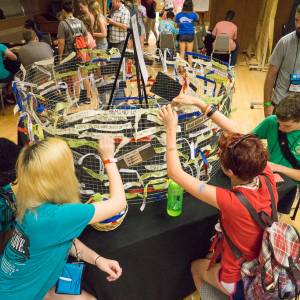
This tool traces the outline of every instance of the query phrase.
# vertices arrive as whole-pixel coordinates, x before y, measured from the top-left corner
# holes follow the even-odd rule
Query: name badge
[[[290,84],[289,91],[292,92],[300,92],[300,74],[290,74]]]

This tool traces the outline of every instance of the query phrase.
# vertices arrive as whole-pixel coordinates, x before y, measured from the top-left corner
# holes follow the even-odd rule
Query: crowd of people
[[[167,106],[161,108],[158,116],[166,130],[166,159],[168,176],[196,198],[220,210],[221,214],[219,231],[226,233],[242,253],[243,260],[250,261],[258,257],[262,241],[263,231],[239,201],[237,193],[243,194],[257,212],[272,216],[271,199],[274,198],[279,213],[290,213],[294,198],[278,200],[274,173],[279,173],[296,181],[300,181],[300,88],[293,76],[299,74],[298,46],[300,35],[300,5],[295,14],[295,31],[281,38],[272,54],[264,88],[264,101],[265,119],[249,133],[240,131],[240,126],[222,114],[214,105],[206,103],[199,98],[181,94]],[[0,139],[0,254],[0,298],[8,300],[21,299],[96,299],[85,291],[73,298],[56,293],[55,286],[62,273],[68,255],[75,256],[107,273],[107,281],[118,280],[123,270],[117,261],[105,258],[82,243],[78,238],[86,226],[105,220],[124,210],[127,206],[123,183],[114,157],[115,149],[113,138],[105,136],[99,140],[98,151],[103,162],[109,181],[110,200],[82,205],[79,198],[80,187],[75,172],[72,153],[66,142],[56,138],[48,138],[21,148],[6,139]],[[122,50],[132,14],[138,14],[139,31],[142,43],[148,44],[150,30],[158,40],[155,24],[156,16],[155,0],[138,0],[125,4],[118,0],[112,0],[112,9],[108,17],[104,16],[97,1],[78,0],[80,15],[73,17],[74,9],[72,0],[64,0],[62,7],[57,38],[58,54],[61,58],[74,50],[73,31],[80,31],[90,48],[106,49],[113,47]],[[221,169],[230,180],[232,188],[228,190],[200,181],[184,171],[181,165],[176,144],[176,135],[178,123],[177,113],[174,107],[196,105],[203,114],[223,130],[218,143]],[[200,258],[192,262],[191,269],[195,287],[199,290],[205,281],[233,299],[243,299],[243,282],[241,278],[241,263],[236,258],[227,240],[222,236],[220,253],[215,249],[205,258]],[[191,51],[195,32],[194,23],[198,22],[199,17],[193,10],[193,1],[185,0],[180,12],[175,13],[180,1],[165,1],[165,10],[161,15],[159,30],[178,35],[181,56],[186,51]],[[26,45],[20,49],[19,58],[25,67],[37,60],[45,59],[53,55],[51,47],[40,40],[34,29],[25,32]],[[230,38],[230,51],[237,51],[237,28],[232,22],[235,13],[229,10],[224,21],[217,23],[212,35],[228,34]],[[0,44],[0,82],[11,80],[14,75],[4,68],[3,57],[13,61],[18,58],[6,47]],[[261,139],[267,139],[267,147],[262,143]]]
[[[52,37],[53,43],[49,46],[49,40],[45,39],[45,34],[39,30],[37,25],[32,19],[26,20],[24,26],[25,30],[23,37],[26,45],[21,47],[20,55],[16,56],[9,48],[1,43],[0,74],[0,83],[10,83],[21,64],[25,67],[37,61],[57,56],[60,60],[75,50],[74,35],[82,35],[85,47],[92,49],[99,49],[104,50],[117,47],[122,52],[128,31],[131,26],[131,17],[136,14],[141,47],[149,45],[149,36],[153,33],[156,45],[160,48],[160,34],[165,33],[171,33],[174,37],[174,43],[178,48],[181,59],[185,59],[185,52],[193,51],[196,30],[196,26],[200,24],[200,19],[193,7],[193,0],[164,0],[158,17],[156,0],[112,0],[107,12],[103,12],[98,0],[78,0],[75,8],[73,1],[63,1],[61,9],[56,16],[59,23],[57,37]],[[230,36],[230,49],[232,53],[232,64],[236,63],[238,46],[237,41],[237,27],[232,21],[235,14],[232,10],[226,13],[225,20],[217,23],[211,35],[207,35],[204,51],[210,55],[214,37],[221,33]],[[11,93],[8,93],[7,102],[11,102]],[[132,47],[133,42],[129,41],[128,47]],[[190,55],[187,62],[192,63]],[[75,17],[74,13],[76,8],[77,13]]]

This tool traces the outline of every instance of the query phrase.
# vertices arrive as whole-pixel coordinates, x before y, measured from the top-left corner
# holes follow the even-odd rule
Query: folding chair
[[[223,59],[223,55],[227,55],[229,57],[228,62],[229,66],[231,61],[231,60],[230,41],[229,36],[225,34],[221,34],[216,36],[215,43],[214,43],[212,55],[211,54],[212,59],[215,54],[217,54],[217,58],[221,60],[225,60]]]
[[[164,58],[166,62],[168,60],[168,56],[172,59],[174,58],[176,53],[176,49],[175,42],[173,34],[169,32],[163,31],[160,35],[160,48],[162,52],[163,54],[164,52]]]
[[[258,106],[263,106],[263,102],[250,102],[250,108],[253,109]]]
[[[173,34],[169,32],[165,31],[162,31],[160,35],[160,48],[163,53],[165,49],[168,49],[173,51],[176,52],[176,48]]]
[[[4,115],[4,91],[8,85],[10,83],[0,83],[0,101],[1,109],[1,113]]]

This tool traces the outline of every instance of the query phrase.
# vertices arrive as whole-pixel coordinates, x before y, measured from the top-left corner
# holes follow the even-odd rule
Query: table
[[[210,237],[212,236],[214,225],[217,220],[217,210],[187,195],[184,200],[184,212],[179,218],[172,218],[166,215],[165,203],[161,202],[149,203],[143,212],[139,212],[139,205],[129,206],[128,214],[123,223],[116,231],[100,233],[88,227],[80,239],[90,247],[106,257],[117,259],[123,269],[123,274],[119,280],[114,283],[106,283],[105,274],[99,271],[94,266],[87,266],[85,277],[85,289],[93,293],[99,299],[109,300],[114,299],[142,299],[146,300],[161,299],[171,300],[182,299],[194,290],[190,269],[191,261],[200,257],[204,257],[208,250]]]
[[[130,205],[128,214],[120,227],[114,231],[108,232],[98,232],[90,227],[85,230],[80,238],[87,245],[106,257],[118,260],[123,270],[123,274],[118,281],[109,284],[105,278],[105,274],[93,266],[87,265],[84,279],[83,288],[102,300],[149,300],[181,300],[193,292],[195,288],[191,277],[190,264],[194,259],[203,258],[207,254],[218,213],[216,209],[186,194],[184,198],[183,214],[177,218],[169,217],[166,213],[166,203],[162,202],[149,203],[143,212],[139,212],[139,205]],[[231,181],[220,171],[210,180],[211,184],[229,188]],[[285,178],[285,182],[278,185],[280,197],[291,191],[295,185],[294,182]]]

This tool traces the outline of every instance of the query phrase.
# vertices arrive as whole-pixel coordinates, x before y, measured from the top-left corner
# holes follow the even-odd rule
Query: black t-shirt
[[[146,9],[147,17],[152,19],[156,18],[156,2],[153,0],[154,1],[148,0],[144,0],[146,1],[142,1],[142,5],[146,7]]]

